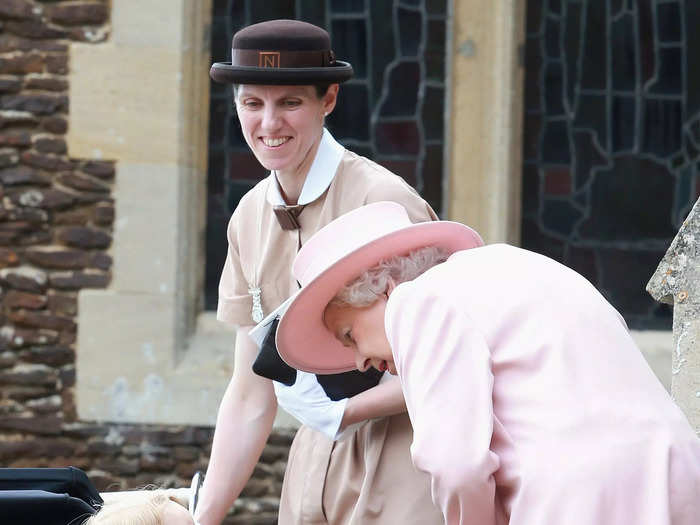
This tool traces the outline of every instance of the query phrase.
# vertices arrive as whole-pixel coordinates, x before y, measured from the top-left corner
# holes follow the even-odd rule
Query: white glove
[[[341,439],[354,431],[361,423],[350,426],[338,433],[348,399],[346,398],[336,401],[331,400],[321,386],[314,375],[306,372],[297,371],[296,382],[291,386],[287,386],[281,383],[272,381],[279,405],[302,423],[322,433],[333,440]]]

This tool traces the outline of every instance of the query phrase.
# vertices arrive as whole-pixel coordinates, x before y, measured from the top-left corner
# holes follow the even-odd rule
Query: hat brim
[[[324,325],[323,314],[327,305],[342,287],[365,271],[383,260],[395,255],[402,255],[423,247],[436,246],[445,249],[450,253],[482,246],[483,242],[476,231],[460,223],[445,221],[416,223],[374,240],[340,259],[299,291],[292,301],[288,303],[279,323],[276,336],[277,349],[282,359],[293,368],[316,374],[336,374],[356,369],[353,351],[342,345]]]
[[[334,66],[306,68],[268,68],[234,65],[230,62],[218,62],[211,65],[210,76],[214,81],[221,83],[269,85],[309,85],[321,83],[341,83],[350,79],[353,75],[353,68],[348,62],[336,61]]]

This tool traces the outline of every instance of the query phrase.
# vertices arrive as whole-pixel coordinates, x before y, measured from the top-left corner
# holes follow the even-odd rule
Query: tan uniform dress
[[[305,425],[300,428],[292,445],[283,486],[279,517],[279,524],[382,525],[410,524],[430,525],[443,523],[442,514],[432,503],[429,477],[415,470],[411,461],[409,448],[412,441],[412,430],[407,414],[366,421],[355,433],[340,441],[334,441]],[[268,195],[276,181],[271,180],[272,175],[258,184],[242,198],[228,225],[229,250],[220,283],[218,313],[219,320],[241,325],[251,325],[252,298],[248,288],[255,286],[260,287],[263,312],[269,313],[299,288],[291,275],[291,266],[298,249],[309,237],[336,217],[367,203],[385,200],[401,203],[415,222],[436,219],[434,212],[409,185],[399,177],[373,162],[346,150],[330,185],[320,197],[307,205],[299,217],[300,229],[286,231],[281,228],[272,210]]]

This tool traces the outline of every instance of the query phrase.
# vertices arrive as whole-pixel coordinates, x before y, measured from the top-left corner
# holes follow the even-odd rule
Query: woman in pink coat
[[[431,475],[433,500],[442,510],[448,525],[698,525],[700,521],[700,443],[685,418],[652,373],[632,339],[621,316],[586,279],[557,262],[537,254],[506,245],[485,246],[473,230],[452,221],[412,224],[399,204],[384,202],[365,206],[340,217],[315,234],[299,252],[292,271],[303,287],[287,306],[276,335],[279,353],[292,367],[315,373],[334,373],[373,366],[399,376],[414,429],[412,455],[415,467]]]

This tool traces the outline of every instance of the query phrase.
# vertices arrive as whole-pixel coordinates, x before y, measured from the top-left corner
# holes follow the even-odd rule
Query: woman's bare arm
[[[199,502],[195,514],[200,525],[219,525],[249,479],[270,434],[277,409],[277,404],[272,382],[253,373],[252,365],[257,355],[258,348],[248,335],[250,327],[240,327],[237,332],[236,342],[234,372],[223,398],[219,409],[209,465]]]

